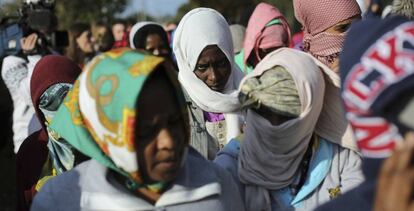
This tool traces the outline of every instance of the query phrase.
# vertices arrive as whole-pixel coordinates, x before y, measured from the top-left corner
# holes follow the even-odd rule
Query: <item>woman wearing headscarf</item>
[[[351,23],[355,20],[360,19],[361,15],[361,11],[358,4],[355,0],[293,0],[295,16],[303,27],[304,35],[304,51],[309,53],[336,72],[338,73],[339,69],[339,54],[343,47],[344,40]]]
[[[168,36],[166,32],[162,26],[157,23],[153,22],[137,22],[132,28],[129,34],[129,41],[131,49],[138,49],[145,50],[156,56],[161,56],[172,59],[172,51],[169,45]]]
[[[58,134],[54,132],[50,129],[49,125],[57,109],[62,102],[66,94],[69,90],[81,71],[77,64],[62,56],[54,56],[50,55],[42,58],[36,65],[31,78],[30,85],[32,100],[36,114],[42,126],[41,130],[38,131],[26,138],[18,152],[16,157],[17,173],[17,206],[18,210],[28,210],[34,195],[50,177],[64,172],[71,169],[75,165],[82,160],[81,156],[72,151],[71,147],[67,145],[66,141],[61,139]]]
[[[311,210],[320,204],[334,198],[360,183],[363,179],[360,169],[360,157],[354,150],[352,138],[345,135],[346,122],[341,111],[333,107],[324,108],[324,98],[335,98],[340,96],[333,95],[327,90],[331,87],[325,85],[332,79],[340,80],[335,74],[305,53],[284,47],[271,53],[256,66],[255,70],[244,78],[240,87],[240,100],[243,107],[247,109],[246,124],[244,135],[230,141],[222,151],[218,153],[215,163],[230,171],[234,179],[240,181],[239,186],[245,201],[246,210],[285,210],[296,209]]]
[[[255,66],[269,53],[281,47],[289,47],[291,40],[290,28],[288,23],[282,13],[275,7],[267,3],[259,3],[256,7],[249,20],[246,30],[246,35],[244,41],[243,49],[235,58],[237,64],[243,72],[247,74],[252,71]]]
[[[412,43],[414,26],[413,22],[400,15],[383,19],[373,18],[364,20],[354,24],[347,35],[344,49],[341,55],[340,71],[342,82],[342,97],[346,111],[346,116],[350,123],[355,134],[357,144],[363,158],[362,169],[366,180],[357,187],[337,199],[319,207],[317,211],[329,211],[334,209],[338,211],[345,211],[352,210],[357,211],[374,210],[374,199],[386,201],[377,201],[378,205],[386,205],[385,209],[398,210],[406,205],[403,199],[408,199],[412,203],[412,194],[407,195],[393,191],[410,191],[412,183],[406,183],[407,187],[400,187],[393,189],[382,189],[385,181],[381,181],[381,167],[392,154],[401,152],[398,148],[402,147],[406,133],[410,131],[410,122],[414,119],[412,113],[409,112],[414,86],[414,77],[412,69],[412,63],[414,56],[409,43]],[[406,181],[401,170],[405,171],[404,159],[399,158],[403,161],[398,164],[398,169],[392,170],[392,174],[399,177],[398,182]],[[399,206],[392,207],[396,197],[402,197]],[[399,65],[401,61],[407,61],[411,65]],[[388,202],[387,194],[394,195]],[[393,180],[391,176],[384,172],[386,177]],[[391,191],[380,193],[376,191]],[[411,150],[408,146],[405,150]]]
[[[98,56],[89,64],[76,82],[73,89],[69,92],[63,104],[58,111],[51,127],[64,137],[73,146],[92,158],[70,171],[49,181],[37,195],[31,210],[194,210],[244,210],[237,187],[229,174],[224,170],[205,160],[202,156],[189,146],[189,127],[188,116],[184,97],[176,78],[175,70],[164,58],[147,55],[128,49],[116,49]]]
[[[238,115],[229,113],[238,109],[240,105],[237,98],[237,88],[242,77],[242,73],[234,62],[233,50],[231,34],[227,23],[223,16],[213,9],[203,8],[197,8],[187,13],[181,21],[175,33],[173,49],[176,57],[179,70],[178,78],[187,96],[187,104],[189,109],[191,126],[191,145],[196,149],[204,156],[209,159],[214,159],[215,155],[221,146],[225,145],[227,141],[239,134],[241,126]]]

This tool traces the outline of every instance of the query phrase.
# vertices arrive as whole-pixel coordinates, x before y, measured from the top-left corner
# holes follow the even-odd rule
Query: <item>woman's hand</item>
[[[27,55],[28,54],[34,53],[36,49],[35,49],[38,36],[36,33],[33,33],[28,36],[21,39],[20,41],[21,47],[23,51],[23,53]]]

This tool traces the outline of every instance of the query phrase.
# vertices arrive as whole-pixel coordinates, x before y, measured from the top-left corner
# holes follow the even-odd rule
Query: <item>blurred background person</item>
[[[236,56],[235,60],[242,71],[246,74],[250,73],[257,64],[269,53],[281,47],[289,47],[291,42],[291,34],[289,25],[282,13],[275,7],[267,3],[259,3],[256,7],[249,20],[249,22],[246,28],[246,33],[243,46],[243,50]]]
[[[108,51],[113,48],[112,47],[115,41],[111,30],[107,25],[101,22],[99,22],[93,26],[93,31],[92,29],[94,40],[94,48],[95,52],[104,52]]]
[[[160,24],[153,22],[138,22],[133,26],[129,35],[129,41],[131,49],[139,49],[147,51],[156,56],[161,56],[167,58],[172,62],[172,51],[169,44],[167,32],[164,29]]]
[[[50,178],[71,169],[75,164],[74,154],[71,150],[71,148],[64,140],[60,139],[58,134],[50,130],[49,126],[57,109],[63,101],[64,98],[81,71],[78,65],[64,56],[49,55],[42,58],[35,66],[31,80],[30,80],[32,100],[37,117],[40,121],[41,125],[41,129],[27,137],[24,141],[16,156],[17,206],[17,210],[28,210],[35,194],[39,191],[42,185]]]
[[[33,33],[21,39],[21,44],[22,50],[19,55],[11,55],[4,58],[2,62],[1,72],[1,76],[11,96],[13,104],[13,123],[12,127],[13,131],[13,139],[14,151],[16,154],[24,140],[29,134],[29,123],[35,114],[30,95],[30,89],[29,84],[31,75],[36,64],[42,56],[41,54],[35,52],[38,35]]]
[[[113,47],[114,48],[128,47],[129,46],[128,41],[128,33],[126,30],[126,25],[125,21],[118,19],[119,20],[115,20],[112,24],[112,33],[115,41]]]
[[[84,67],[86,63],[90,61],[95,55],[94,46],[91,29],[89,24],[83,23],[75,23],[70,27],[69,32],[69,45],[66,50],[65,55],[66,56],[76,63],[82,68]]]

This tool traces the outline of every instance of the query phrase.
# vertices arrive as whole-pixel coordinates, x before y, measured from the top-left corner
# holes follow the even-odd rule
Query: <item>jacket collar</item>
[[[115,181],[113,178],[104,176],[108,174],[108,169],[95,161],[92,164],[94,168],[89,168],[87,179],[81,182],[82,187],[91,187],[90,182],[90,178],[95,181],[94,187],[104,187],[104,191],[99,190],[95,188],[86,188],[81,193],[81,207],[85,209],[102,210],[152,210],[156,207],[165,207],[198,201],[208,197],[221,194],[221,190],[220,179],[215,171],[204,167],[209,165],[203,157],[191,147],[185,164],[179,175],[170,189],[163,193],[158,201],[153,205],[144,200],[133,195],[125,188],[118,184],[113,185]]]

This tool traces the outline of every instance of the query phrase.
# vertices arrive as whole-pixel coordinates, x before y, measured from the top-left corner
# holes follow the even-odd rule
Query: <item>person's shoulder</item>
[[[189,147],[187,159],[187,164],[190,168],[194,170],[197,169],[206,169],[215,173],[219,173],[222,171],[224,171],[225,170],[215,164],[211,161],[208,160],[204,157],[197,151],[192,147]]]
[[[81,178],[85,175],[91,163],[90,161],[86,161],[79,165],[73,169],[51,179],[47,181],[37,194],[35,196],[32,206],[31,210],[51,210],[55,209],[64,210],[73,210],[80,205],[80,198],[82,190]]]
[[[51,188],[59,190],[62,188],[66,188],[73,189],[70,187],[76,186],[80,183],[81,179],[87,175],[87,170],[91,167],[92,163],[91,161],[85,161],[77,166],[71,170],[64,173],[58,176],[57,176],[46,183],[44,187],[46,188],[48,185],[50,189]]]
[[[6,80],[12,76],[10,74],[15,72],[19,70],[27,70],[26,61],[26,60],[20,57],[14,56],[15,55],[12,55],[5,57],[3,60],[1,68],[1,73],[3,80]]]
[[[223,149],[218,152],[214,162],[215,163],[220,166],[228,170],[232,171],[236,169],[238,157],[240,149],[240,141],[236,139],[231,139],[228,144],[225,145]]]

